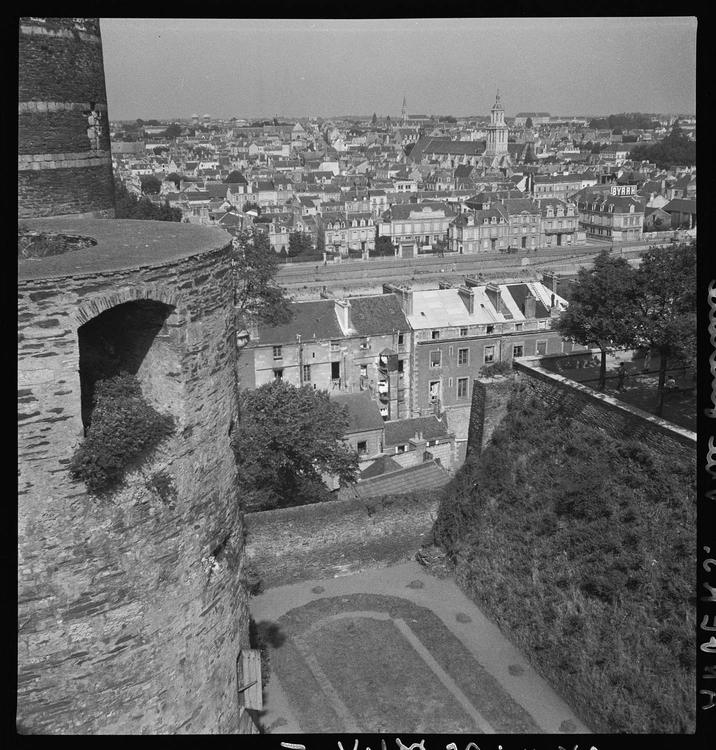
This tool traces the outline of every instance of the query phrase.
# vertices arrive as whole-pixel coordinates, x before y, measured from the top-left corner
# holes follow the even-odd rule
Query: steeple
[[[497,89],[495,102],[490,113],[490,123],[487,127],[487,139],[485,155],[489,157],[500,156],[505,156],[508,152],[508,129],[504,119],[504,110],[501,103],[499,89]]]
[[[407,107],[406,98],[404,94],[401,113],[401,119],[403,124],[405,124],[407,119]]]

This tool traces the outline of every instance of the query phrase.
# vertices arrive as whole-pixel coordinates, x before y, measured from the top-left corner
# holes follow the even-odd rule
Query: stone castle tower
[[[243,529],[237,494],[237,472],[230,441],[237,416],[236,363],[230,236],[222,230],[179,223],[86,218],[85,214],[111,214],[111,173],[104,104],[99,95],[104,89],[98,19],[30,19],[22,20],[20,70],[21,163],[31,164],[18,175],[23,229],[18,242],[18,622],[17,727],[22,733],[226,733],[255,731],[239,688],[243,651],[249,649],[247,593],[243,584]],[[145,398],[161,412],[173,416],[176,430],[143,464],[128,468],[123,486],[108,497],[95,497],[69,475],[68,464],[85,431],[89,362],[99,360],[115,371],[127,370],[138,376]],[[89,141],[84,106],[91,101],[99,115],[99,140]],[[38,159],[57,152],[62,151],[47,167]],[[174,492],[157,491],[158,480]],[[41,241],[52,240],[52,255]]]
[[[20,21],[19,46],[18,134],[18,218],[37,216],[77,215],[89,217],[114,217],[114,194],[101,37],[97,18],[48,18],[22,17]]]

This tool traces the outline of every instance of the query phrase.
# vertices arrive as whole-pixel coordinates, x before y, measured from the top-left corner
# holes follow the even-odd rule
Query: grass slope
[[[487,612],[596,733],[682,733],[695,731],[695,607],[694,584],[696,530],[695,463],[657,454],[635,440],[613,438],[596,428],[582,425],[557,412],[546,414],[543,405],[516,391],[506,417],[483,455],[468,462],[446,489],[435,526],[436,541],[452,556],[459,585]]]

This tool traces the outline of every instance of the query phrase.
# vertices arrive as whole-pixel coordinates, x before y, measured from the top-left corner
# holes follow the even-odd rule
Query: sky
[[[109,114],[112,120],[189,118],[193,113],[221,118],[333,116],[349,114],[399,117],[405,95],[408,114],[487,115],[499,88],[507,118],[524,111],[546,111],[553,115],[594,115],[627,112],[694,113],[696,98],[696,17],[542,18],[388,19],[171,19],[101,18],[101,25]]]

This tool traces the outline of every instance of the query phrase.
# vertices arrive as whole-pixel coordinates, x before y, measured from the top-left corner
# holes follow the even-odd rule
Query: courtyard
[[[268,733],[408,732],[413,733],[589,733],[589,729],[577,718],[561,697],[534,671],[529,662],[458,588],[451,579],[437,579],[414,561],[343,576],[274,587],[252,599],[252,616],[269,644],[271,670],[260,720]]]

